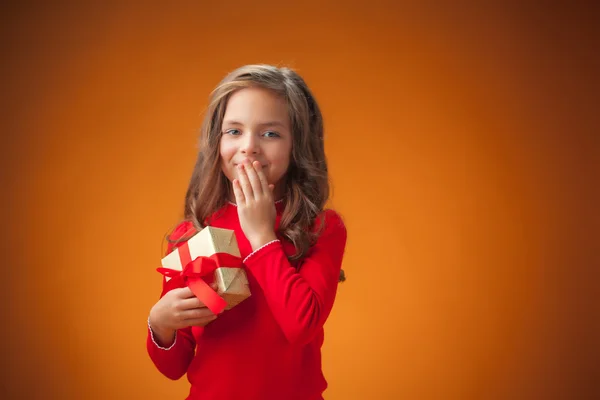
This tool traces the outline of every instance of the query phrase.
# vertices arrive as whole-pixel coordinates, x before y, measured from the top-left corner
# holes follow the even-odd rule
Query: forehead
[[[277,122],[289,128],[289,116],[287,104],[285,100],[282,96],[271,90],[259,87],[250,87],[235,91],[230,97],[227,103],[224,118],[224,124],[232,121],[246,125]]]

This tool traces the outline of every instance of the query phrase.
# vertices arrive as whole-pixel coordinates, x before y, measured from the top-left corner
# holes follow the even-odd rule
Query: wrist
[[[174,329],[158,327],[154,326],[150,324],[150,328],[155,335],[156,336],[162,339],[160,340],[162,341],[171,338],[175,336],[176,330]]]
[[[148,318],[148,326],[154,334],[163,338],[167,337],[174,336],[176,330],[171,328],[165,327],[163,325],[156,321],[154,314],[151,312]]]
[[[266,244],[275,240],[277,240],[277,235],[273,232],[269,232],[264,234],[263,234],[249,239],[252,249],[252,251],[255,251]]]
[[[174,345],[176,338],[176,330],[160,328],[152,325],[150,318],[148,318],[148,328],[153,341],[156,346],[164,350],[168,350]]]

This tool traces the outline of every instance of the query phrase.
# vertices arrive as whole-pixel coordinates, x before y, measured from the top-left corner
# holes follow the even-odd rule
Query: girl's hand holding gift
[[[243,163],[237,166],[238,172],[238,179],[233,180],[233,188],[241,227],[244,233],[254,250],[271,241],[277,239],[274,231],[274,227],[276,218],[276,210],[273,195],[274,185],[269,184],[260,163],[256,161],[252,163],[246,159]]]
[[[148,322],[157,339],[164,345],[170,345],[173,341],[176,330],[192,326],[205,326],[216,319],[217,315],[213,314],[192,292],[189,287],[183,287],[174,289],[169,291],[155,304],[150,313]],[[211,285],[214,290],[217,286]]]

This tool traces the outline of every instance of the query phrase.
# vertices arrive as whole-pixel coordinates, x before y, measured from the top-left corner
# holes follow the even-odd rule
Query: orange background
[[[159,294],[158,266],[165,232],[178,220],[196,152],[197,133],[209,92],[226,73],[243,64],[261,62],[293,66],[305,77],[321,104],[326,124],[326,146],[334,189],[331,205],[345,217],[349,238],[344,266],[348,276],[326,328],[323,367],[330,384],[326,399],[579,399],[598,394],[598,304],[590,268],[599,265],[587,250],[598,243],[587,224],[598,216],[585,207],[595,204],[585,187],[597,184],[598,109],[596,12],[582,7],[539,5],[459,6],[453,2],[406,6],[391,2],[283,3],[181,1],[171,7],[161,3],[70,5],[2,6],[3,135],[4,285],[2,293],[2,398],[55,399],[182,399],[188,391],[188,381],[170,382],[155,370],[145,351],[147,313]]]

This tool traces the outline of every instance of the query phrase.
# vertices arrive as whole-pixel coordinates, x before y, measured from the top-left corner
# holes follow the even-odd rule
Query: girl
[[[346,241],[346,230],[340,217],[333,211],[323,209],[329,194],[328,173],[323,144],[323,124],[320,109],[302,78],[291,69],[251,64],[229,74],[213,92],[201,131],[201,146],[185,199],[184,220],[170,235],[168,253],[207,225],[234,230],[250,286],[251,296],[230,310],[214,316],[186,287],[173,287],[163,279],[163,289],[160,300],[152,307],[148,320],[147,350],[158,371],[175,381],[186,374],[191,385],[188,399],[228,400],[251,399],[321,399],[327,384],[321,369],[321,348],[324,338],[323,327],[334,303]]]

